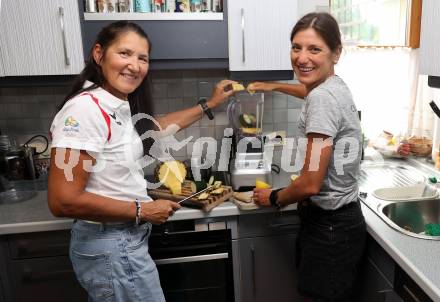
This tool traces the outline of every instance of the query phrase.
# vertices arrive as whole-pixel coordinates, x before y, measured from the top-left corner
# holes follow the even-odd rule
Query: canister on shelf
[[[107,4],[106,0],[97,0],[96,3],[97,12],[102,13],[106,13],[108,12],[107,8]]]
[[[150,7],[151,5],[150,0],[134,0],[134,7],[136,12],[151,12],[151,8]]]
[[[190,12],[190,5],[189,0],[176,0],[176,12]]]
[[[174,0],[166,0],[166,12],[175,12],[176,6],[176,1]]]
[[[96,8],[96,1],[94,0],[85,0],[84,2],[85,12],[90,13],[95,13],[97,11]]]
[[[123,12],[128,12],[132,11],[130,9],[131,7],[130,0],[118,0],[117,7],[118,5],[118,12],[125,13]]]
[[[201,10],[201,0],[190,0],[191,2],[191,12],[200,12]]]
[[[106,0],[107,5],[107,9],[108,13],[113,13],[117,12],[117,0]]]

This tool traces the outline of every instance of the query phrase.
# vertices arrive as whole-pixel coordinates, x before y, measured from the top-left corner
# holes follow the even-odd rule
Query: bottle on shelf
[[[158,13],[166,11],[165,10],[165,9],[164,5],[163,0],[152,0],[152,10],[150,11],[154,12],[158,12]]]

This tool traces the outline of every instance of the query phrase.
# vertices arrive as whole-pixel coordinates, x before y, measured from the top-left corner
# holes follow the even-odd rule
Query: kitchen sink
[[[383,221],[396,230],[406,235],[418,238],[432,240],[440,240],[440,236],[431,236],[425,234],[425,225],[430,223],[435,224],[440,223],[440,199],[426,199],[406,201],[390,200],[385,200],[377,198],[372,194],[376,189],[387,187],[405,187],[427,183],[427,178],[436,174],[432,171],[421,165],[412,166],[407,162],[386,162],[379,164],[362,164],[359,182],[361,201],[380,217]]]
[[[440,240],[440,236],[433,236],[425,235],[425,224],[438,224],[440,221],[440,202],[439,198],[434,200],[424,200],[401,202],[394,202],[387,204],[381,204],[378,209],[380,217],[392,227],[403,233],[411,236],[425,239]]]

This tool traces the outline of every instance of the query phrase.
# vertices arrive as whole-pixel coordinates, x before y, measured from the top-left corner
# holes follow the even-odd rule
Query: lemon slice
[[[271,187],[270,185],[258,179],[256,179],[256,183],[255,187],[259,189],[270,189]]]
[[[244,86],[242,84],[238,83],[233,83],[232,85],[232,89],[235,91],[240,91],[245,90]]]

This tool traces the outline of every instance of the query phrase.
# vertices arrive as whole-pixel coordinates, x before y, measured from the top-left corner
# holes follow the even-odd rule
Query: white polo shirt
[[[153,200],[147,195],[147,186],[141,166],[138,161],[143,157],[142,143],[137,132],[132,124],[130,107],[128,101],[119,99],[102,88],[98,88],[76,96],[68,101],[55,117],[50,129],[52,137],[52,148],[69,148],[79,150],[85,150],[98,161],[92,169],[85,191],[120,200],[132,201],[136,199],[143,201],[149,201]],[[86,82],[85,87],[90,86],[92,82]]]

